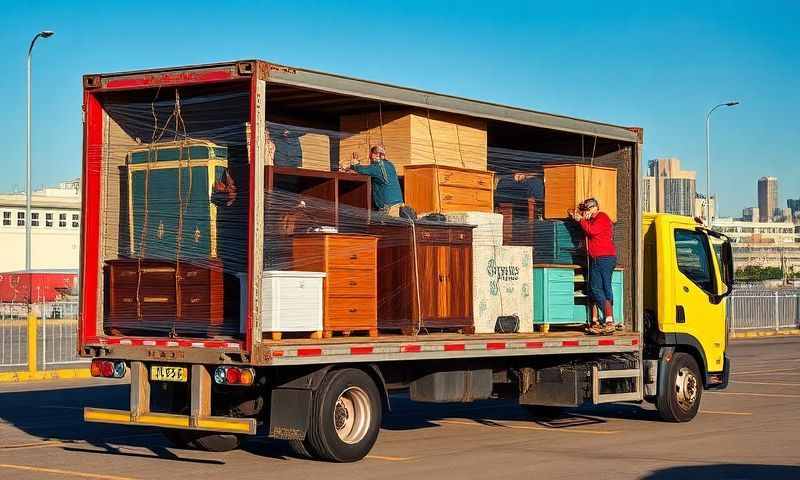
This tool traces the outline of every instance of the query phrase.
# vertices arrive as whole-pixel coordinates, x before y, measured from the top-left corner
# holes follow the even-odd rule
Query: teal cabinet
[[[550,267],[534,267],[533,324],[568,324],[587,323],[589,316],[588,307],[589,303],[588,290],[579,271],[572,268]],[[612,287],[614,295],[614,313],[615,323],[623,323],[623,312],[624,272],[620,270],[614,270],[612,277]]]

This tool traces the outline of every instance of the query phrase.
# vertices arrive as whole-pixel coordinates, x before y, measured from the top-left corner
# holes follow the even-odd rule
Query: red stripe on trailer
[[[615,340],[613,339],[601,339],[598,341],[598,345],[601,346],[611,346],[615,345]]]
[[[365,354],[369,354],[373,353],[374,349],[373,347],[351,347],[350,352],[354,355]]]
[[[182,85],[204,83],[228,80],[233,79],[233,72],[228,69],[199,72],[186,72],[175,74],[153,74],[130,78],[112,79],[107,81],[103,88],[108,89],[132,89],[181,84]]]
[[[635,338],[631,340],[631,345],[633,345],[634,346],[639,344],[639,339],[637,338]]]
[[[284,354],[284,352],[280,350],[276,350],[271,352],[273,357],[282,357]]]
[[[322,355],[322,349],[320,348],[301,348],[297,350],[297,355],[301,357],[310,356],[318,356]]]
[[[416,353],[421,352],[422,348],[421,345],[405,345],[401,346],[401,352],[404,353]]]
[[[563,348],[564,347],[578,347],[579,345],[579,341],[575,340],[565,340],[561,342]]]
[[[486,345],[486,349],[489,350],[501,350],[506,348],[506,344],[503,342],[495,342],[493,343],[487,343]]]
[[[544,346],[544,342],[526,342],[525,346],[527,347],[525,348],[543,348]]]
[[[448,344],[444,345],[444,351],[464,351],[465,349],[465,344]]]

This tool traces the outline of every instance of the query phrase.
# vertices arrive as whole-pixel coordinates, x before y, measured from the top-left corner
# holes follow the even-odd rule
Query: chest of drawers
[[[404,180],[405,194],[405,202],[421,213],[428,212],[459,212],[463,211],[480,212],[493,212],[493,179],[494,173],[480,170],[473,170],[433,165],[412,165],[406,167]]]
[[[355,331],[365,331],[371,336],[377,336],[377,248],[378,238],[370,235],[342,234],[306,234],[294,236],[292,240],[292,258],[293,270],[322,272],[326,273],[323,283],[323,336],[329,337],[338,332],[346,334]]]

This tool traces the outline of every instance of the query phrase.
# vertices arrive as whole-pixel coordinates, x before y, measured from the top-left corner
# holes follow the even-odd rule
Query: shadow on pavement
[[[795,480],[800,478],[800,466],[776,465],[730,464],[718,464],[714,465],[690,466],[673,467],[659,470],[641,478],[641,480],[672,480],[698,478],[721,480]]]

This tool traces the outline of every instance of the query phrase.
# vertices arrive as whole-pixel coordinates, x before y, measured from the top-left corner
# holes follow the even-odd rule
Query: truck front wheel
[[[673,356],[666,373],[667,377],[664,384],[667,388],[661,389],[657,392],[656,406],[661,417],[664,421],[676,422],[687,422],[693,419],[698,411],[703,390],[703,383],[699,368],[694,358],[689,353],[677,352]]]
[[[380,393],[373,379],[363,371],[355,369],[344,369],[334,371],[328,374],[314,396],[312,415],[306,438],[303,442],[294,445],[295,450],[300,454],[334,462],[351,462],[360,460],[369,453],[377,438],[381,424],[382,408]]]

